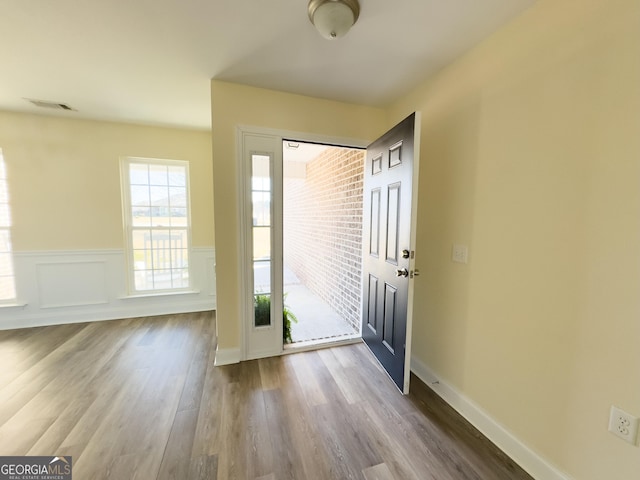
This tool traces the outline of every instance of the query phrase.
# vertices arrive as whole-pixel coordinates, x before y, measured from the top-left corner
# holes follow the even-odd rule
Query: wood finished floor
[[[215,340],[215,314],[200,313],[57,326],[0,332],[0,455],[73,455],[73,480],[122,479],[235,479],[268,480],[290,479],[437,480],[517,480],[531,478],[445,404],[417,378],[412,378],[412,394],[402,397],[362,344],[314,351],[214,368]]]

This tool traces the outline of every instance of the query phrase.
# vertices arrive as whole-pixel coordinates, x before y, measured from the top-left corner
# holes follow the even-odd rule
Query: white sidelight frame
[[[242,346],[241,356],[243,360],[279,355],[283,351],[282,333],[283,329],[282,316],[283,305],[282,256],[282,147],[275,136],[240,130],[239,135],[240,169],[239,173],[240,239],[240,287]],[[253,233],[252,208],[252,161],[254,154],[270,157],[271,201],[270,239],[271,243],[270,293],[271,299],[271,323],[267,326],[255,326],[254,317]]]

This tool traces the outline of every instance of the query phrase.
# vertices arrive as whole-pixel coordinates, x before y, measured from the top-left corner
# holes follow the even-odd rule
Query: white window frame
[[[120,163],[122,204],[126,251],[127,265],[128,292],[130,296],[150,296],[167,293],[191,292],[193,283],[192,253],[191,238],[192,240],[191,223],[190,178],[189,161],[138,157],[122,157]],[[130,164],[140,164],[181,167],[185,169],[186,177],[185,185],[186,189],[186,207],[187,211],[186,220],[187,249],[188,259],[187,264],[188,284],[182,287],[166,288],[136,289],[134,261],[133,231],[154,229],[171,231],[173,227],[157,226],[146,227],[133,225],[131,202]]]
[[[3,267],[9,273],[2,276],[12,282],[13,296],[0,299],[0,306],[14,305],[16,301],[17,295],[16,277],[13,250],[11,240],[11,231],[12,227],[11,212],[11,208],[8,182],[6,172],[6,163],[4,159],[2,149],[0,149],[0,169],[3,173],[0,177],[0,187],[3,191],[3,195],[4,199],[0,199],[0,203],[6,206],[6,212],[7,218],[3,219],[4,221],[0,223],[0,230],[5,231],[8,239],[8,250],[2,253],[7,255],[7,262]]]

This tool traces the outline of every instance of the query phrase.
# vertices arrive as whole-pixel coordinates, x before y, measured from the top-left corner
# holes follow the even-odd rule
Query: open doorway
[[[283,288],[285,295],[285,308],[296,316],[297,322],[291,322],[291,344],[295,347],[360,337],[361,328],[362,262],[362,217],[365,150],[283,140]]]

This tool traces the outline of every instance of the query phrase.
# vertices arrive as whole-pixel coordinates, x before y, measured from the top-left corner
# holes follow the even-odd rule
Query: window
[[[11,240],[11,221],[9,197],[5,164],[1,148],[0,150],[0,303],[8,303],[16,298],[15,279],[14,275],[13,258]]]
[[[272,202],[271,181],[271,157],[267,155],[252,154],[251,160],[252,168],[251,186],[253,257],[255,318],[254,325],[258,327],[271,325],[271,311],[270,307],[271,285],[271,267],[272,263],[271,244],[272,227],[271,222],[271,206]]]
[[[130,282],[130,290],[134,293],[164,291],[185,290],[190,287],[189,261],[190,245],[189,177],[188,162],[135,158],[126,158],[121,163],[124,221],[127,238]]]

